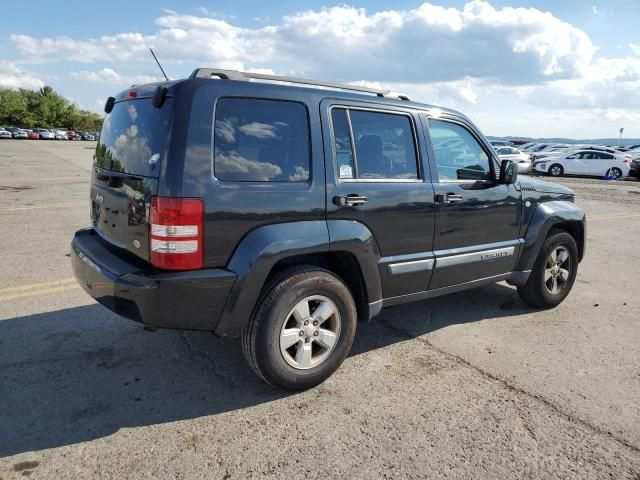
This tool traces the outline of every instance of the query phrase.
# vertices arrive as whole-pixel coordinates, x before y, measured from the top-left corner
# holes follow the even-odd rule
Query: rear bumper
[[[116,313],[126,318],[143,323],[160,327],[205,330],[215,330],[236,277],[235,273],[222,269],[209,269],[180,272],[164,272],[151,270],[129,261],[115,253],[91,228],[77,231],[71,243],[71,260],[75,277],[86,292],[97,301]]]

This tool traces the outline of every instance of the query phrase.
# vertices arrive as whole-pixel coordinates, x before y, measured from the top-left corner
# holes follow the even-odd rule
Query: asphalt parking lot
[[[114,315],[92,301],[73,281],[67,253],[73,231],[89,224],[88,183],[93,142],[47,142],[0,140],[0,470],[0,478],[203,478],[236,479],[264,477],[283,478],[625,478],[640,480],[640,299],[638,295],[640,264],[640,182],[559,179],[577,192],[577,203],[585,209],[589,218],[587,253],[571,296],[554,311],[535,311],[522,304],[513,288],[501,284],[386,310],[370,324],[360,324],[353,351],[339,371],[320,387],[296,395],[265,387],[245,366],[238,339],[220,339],[203,332],[149,331]]]

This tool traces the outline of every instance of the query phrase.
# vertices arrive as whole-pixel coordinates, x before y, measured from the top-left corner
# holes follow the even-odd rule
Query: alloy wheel
[[[554,248],[546,260],[544,281],[545,287],[550,294],[555,295],[561,292],[566,286],[570,278],[571,266],[571,260],[569,252],[564,246],[559,246]]]
[[[606,175],[611,178],[616,179],[618,179],[622,174],[622,173],[619,169],[614,167],[608,170]]]
[[[560,166],[554,165],[556,166],[551,167],[550,171],[548,172],[553,176],[560,176],[562,172],[562,170]]]
[[[291,310],[284,320],[280,335],[280,349],[284,359],[292,367],[303,370],[315,367],[327,360],[337,344],[340,334],[341,322],[339,310],[335,303],[325,296],[315,295],[306,297],[298,302]]]

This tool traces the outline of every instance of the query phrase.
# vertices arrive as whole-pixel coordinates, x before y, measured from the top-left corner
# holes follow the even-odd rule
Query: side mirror
[[[499,179],[500,183],[505,184],[513,184],[517,181],[518,173],[518,165],[510,160],[502,160],[500,168],[500,175]]]

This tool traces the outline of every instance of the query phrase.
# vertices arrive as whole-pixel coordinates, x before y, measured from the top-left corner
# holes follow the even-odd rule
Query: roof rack
[[[353,91],[374,94],[380,97],[393,97],[408,101],[409,97],[403,94],[393,93],[388,90],[362,86],[332,82],[328,82],[284,76],[221,69],[207,68],[196,68],[188,78],[216,78],[226,80],[248,81],[252,79],[272,81],[306,85]]]

